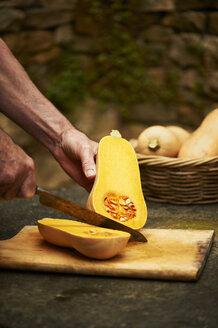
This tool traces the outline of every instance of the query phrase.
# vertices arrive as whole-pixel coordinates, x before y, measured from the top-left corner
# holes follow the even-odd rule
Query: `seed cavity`
[[[107,214],[108,212],[112,218],[120,221],[121,222],[125,222],[129,220],[134,218],[136,215],[136,208],[133,202],[128,196],[124,195],[118,195],[115,193],[109,193],[105,196],[104,201],[104,203]]]

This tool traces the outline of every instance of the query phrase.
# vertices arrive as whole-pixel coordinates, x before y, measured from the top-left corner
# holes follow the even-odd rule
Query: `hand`
[[[0,110],[45,146],[53,155],[68,174],[88,191],[90,191],[92,186],[95,175],[95,156],[97,152],[97,143],[89,139],[86,135],[75,129],[67,119],[38,89],[33,83],[23,68],[13,55],[3,40],[0,39],[0,51],[1,55],[0,66]],[[34,172],[33,164],[28,157],[20,155],[20,161],[28,161],[26,170],[30,165],[30,171]],[[30,190],[30,195],[32,195],[33,174],[27,179],[31,185]],[[29,194],[21,188],[21,194],[25,197]],[[21,165],[18,169],[18,175],[23,174]],[[7,194],[11,197],[16,194],[15,190],[14,192]],[[14,168],[10,171],[10,176],[14,174]],[[4,154],[6,163],[7,163],[7,154]],[[17,179],[13,176],[13,180],[17,183]],[[18,167],[20,162],[17,161]]]
[[[16,197],[25,198],[32,198],[35,194],[36,186],[33,160],[17,145],[16,145],[8,135],[1,130],[0,131],[0,196],[7,200],[10,200]]]
[[[97,152],[98,144],[90,139],[83,133],[73,128],[69,128],[62,135],[61,142],[53,153],[53,154],[56,159],[60,164],[67,174],[68,174],[78,183],[82,186],[90,193],[96,173],[95,159]]]

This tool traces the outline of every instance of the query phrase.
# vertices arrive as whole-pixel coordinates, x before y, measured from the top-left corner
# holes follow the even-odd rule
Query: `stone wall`
[[[146,102],[137,103],[131,106],[131,117],[135,122],[150,123],[167,123],[174,122],[187,125],[197,125],[207,111],[216,107],[218,102],[218,2],[214,0],[191,0],[187,1],[171,0],[129,0],[125,2],[135,17],[134,24],[130,27],[137,42],[146,46],[148,50],[145,62],[148,72],[149,79],[166,88],[168,72],[174,72],[177,78],[174,83],[177,87],[176,96],[173,102],[167,105],[161,102],[155,104]],[[99,25],[90,13],[90,5],[93,1],[85,0],[4,0],[0,2],[0,34],[18,59],[22,63],[41,89],[45,89],[48,82],[46,78],[49,71],[49,62],[61,53],[64,44],[73,44],[79,59],[85,69],[89,69],[94,56],[98,53],[102,37]]]

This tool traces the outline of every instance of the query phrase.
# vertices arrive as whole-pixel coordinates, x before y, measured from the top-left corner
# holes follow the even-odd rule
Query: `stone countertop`
[[[147,202],[148,210],[147,228],[183,228],[215,230],[215,239],[206,266],[197,282],[177,282],[91,276],[73,275],[39,272],[30,272],[7,270],[0,270],[0,327],[17,327],[21,328],[30,327],[62,327],[66,328],[71,327],[101,328],[106,327],[147,327],[151,328],[162,327],[174,328],[187,327],[217,327],[218,317],[218,286],[217,282],[218,272],[218,204],[204,205],[173,205],[160,203]],[[36,225],[39,218],[48,217],[64,218],[66,215],[54,211],[39,204],[37,196],[30,200],[16,200],[0,203],[0,239],[7,239],[13,236],[25,225]],[[88,195],[80,186],[69,189],[58,190],[54,193],[60,196],[85,206]]]

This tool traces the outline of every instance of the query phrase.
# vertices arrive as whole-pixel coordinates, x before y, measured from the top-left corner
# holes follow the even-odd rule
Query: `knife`
[[[147,242],[147,240],[143,234],[138,231],[131,228],[118,222],[101,215],[97,213],[72,202],[56,196],[37,186],[36,193],[39,197],[40,203],[46,206],[84,221],[89,224],[111,229],[124,231],[131,234],[131,241],[143,242]]]

